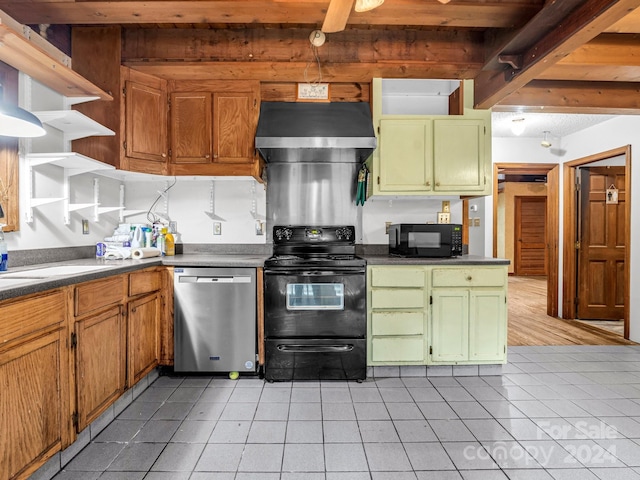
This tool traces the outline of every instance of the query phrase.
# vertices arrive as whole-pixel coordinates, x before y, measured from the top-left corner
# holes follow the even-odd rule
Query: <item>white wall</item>
[[[388,236],[385,232],[385,222],[400,223],[435,223],[437,219],[437,212],[442,211],[442,200],[449,200],[451,204],[451,223],[462,223],[462,201],[457,198],[448,197],[371,197],[362,208],[362,244],[388,244]]]
[[[493,138],[493,163],[563,163],[628,145],[632,145],[632,152],[640,151],[640,116],[620,116],[615,118],[555,141],[551,149],[540,148],[539,139],[531,138]],[[631,223],[631,259],[629,284],[633,286],[640,277],[640,227],[636,221]],[[630,296],[630,340],[640,341],[640,291],[631,287]],[[640,210],[640,169],[632,166],[637,162],[632,157],[631,182],[631,214],[633,219]],[[491,230],[493,219],[492,209],[487,208],[486,213],[485,230],[486,238],[492,238]],[[562,245],[562,226],[563,191],[559,192],[560,204],[558,213],[560,220],[559,245]],[[562,255],[560,255],[559,275],[562,279]],[[559,307],[562,303],[562,293],[560,284],[559,295]],[[560,174],[560,187],[562,190],[562,168]],[[488,196],[486,202],[493,201]]]

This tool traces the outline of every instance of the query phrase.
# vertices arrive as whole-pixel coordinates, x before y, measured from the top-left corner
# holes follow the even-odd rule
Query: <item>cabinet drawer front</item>
[[[372,309],[423,309],[425,305],[424,292],[420,289],[379,289],[371,292],[372,303]]]
[[[74,311],[76,317],[106,306],[123,302],[124,284],[125,276],[120,275],[101,280],[87,283],[80,285],[75,288],[75,307]]]
[[[155,271],[144,271],[132,273],[129,276],[129,296],[133,296],[156,291],[161,289],[162,283],[161,271],[153,270]]]
[[[376,338],[372,339],[372,361],[379,362],[422,362],[424,359],[424,340],[420,337],[407,338],[399,337],[391,337],[389,338]]]
[[[424,287],[425,283],[425,271],[421,269],[401,268],[377,268],[373,267],[371,270],[371,285],[374,287]]]
[[[372,314],[372,335],[421,335],[424,331],[424,316],[422,312],[378,312]]]
[[[472,287],[493,286],[495,287],[504,286],[506,281],[506,270],[502,268],[497,269],[489,268],[474,268],[472,269],[434,269],[432,279],[433,287]]]
[[[33,298],[8,302],[0,306],[0,345],[20,337],[64,322],[66,314],[66,298],[63,291],[53,291]]]

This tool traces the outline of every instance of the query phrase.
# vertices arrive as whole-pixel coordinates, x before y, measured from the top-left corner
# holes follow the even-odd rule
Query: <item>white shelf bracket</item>
[[[215,181],[211,180],[209,200],[209,211],[205,211],[205,214],[215,221],[225,221],[224,219],[215,214]]]
[[[99,199],[99,179],[96,177],[94,177],[93,182],[93,201],[95,205],[94,206],[94,221],[97,222],[99,221],[99,204],[100,206]]]
[[[65,168],[63,171],[63,205],[64,225],[70,225],[71,210],[70,207],[70,176],[68,170]]]
[[[125,187],[124,183],[121,183],[119,187],[119,207],[120,205],[119,221],[120,223],[124,223],[125,213]]]

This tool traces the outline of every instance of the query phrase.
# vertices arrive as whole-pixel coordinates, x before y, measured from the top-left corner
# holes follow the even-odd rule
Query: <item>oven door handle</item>
[[[354,345],[350,344],[344,345],[301,345],[278,345],[277,349],[282,352],[287,352],[294,353],[298,352],[305,353],[332,353],[349,352],[354,349]]]
[[[276,270],[265,270],[265,274],[276,275],[308,276],[328,276],[361,275],[366,272],[363,270]]]

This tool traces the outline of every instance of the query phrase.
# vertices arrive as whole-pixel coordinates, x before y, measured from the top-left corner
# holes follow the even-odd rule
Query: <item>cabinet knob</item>
[[[472,275],[471,277],[470,275],[466,277],[467,282],[468,281],[471,281],[472,279]]]
[[[430,181],[427,181],[426,184],[426,186],[431,186],[431,185]]]
[[[166,159],[167,155],[166,153],[162,153],[162,155],[161,155],[164,159],[165,157]]]
[[[208,154],[206,154],[205,157],[205,158],[209,159],[207,158],[210,158],[210,155]]]
[[[214,160],[216,158],[218,158],[218,154],[216,153],[215,152],[213,156]]]
[[[440,187],[438,186],[440,186],[440,182],[436,182],[435,185],[436,186]]]

